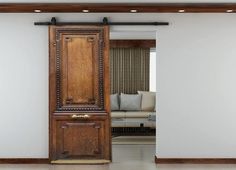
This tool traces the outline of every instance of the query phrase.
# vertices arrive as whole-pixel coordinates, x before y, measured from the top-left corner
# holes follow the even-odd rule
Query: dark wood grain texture
[[[57,124],[57,158],[62,159],[92,159],[90,158],[97,159],[102,159],[104,156],[104,145],[103,147],[104,139],[104,121],[93,121],[89,120],[91,121],[58,121]]]
[[[0,164],[47,164],[49,163],[49,159],[47,158],[0,158]]]
[[[110,108],[109,83],[109,30],[108,26],[50,26],[49,30],[50,62],[50,86],[50,105],[50,117],[50,141],[49,143],[50,161],[65,159],[73,159],[77,160],[90,159],[96,159],[111,160]]]
[[[138,40],[110,40],[110,47],[113,48],[155,48],[156,46],[156,40],[140,40],[136,39]]]
[[[155,155],[155,163],[160,164],[236,164],[236,158],[157,158]]]
[[[81,12],[84,10],[88,10],[94,13],[102,13],[106,12],[111,13],[129,13],[133,8],[139,12],[144,13],[178,13],[179,10],[184,9],[188,13],[223,13],[227,11],[225,10],[231,9],[236,11],[236,3],[0,3],[0,12],[3,13],[32,13],[36,10],[40,10],[45,13],[50,12]]]
[[[72,33],[68,35],[62,34],[61,39],[62,39],[61,48],[63,57],[61,58],[62,62],[62,68],[61,66],[62,74],[62,82],[61,86],[62,90],[62,105],[95,105],[100,107],[99,89],[96,87],[99,87],[99,82],[98,77],[99,73],[99,55],[93,56],[98,53],[98,44],[99,38],[97,34],[91,35],[85,36],[87,35],[77,35]],[[80,50],[85,49],[87,50]]]

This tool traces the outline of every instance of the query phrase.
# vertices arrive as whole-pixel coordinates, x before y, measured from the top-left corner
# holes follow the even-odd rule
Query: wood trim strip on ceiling
[[[78,13],[89,13],[87,12],[94,13],[136,13],[134,12],[141,13],[177,13],[181,12],[190,13],[224,13],[228,12],[229,13],[236,12],[236,3],[0,3],[0,13],[32,13],[36,12],[41,13],[39,12],[46,13],[73,13],[71,12]]]

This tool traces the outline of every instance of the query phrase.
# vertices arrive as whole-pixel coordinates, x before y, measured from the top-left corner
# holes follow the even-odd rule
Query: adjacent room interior
[[[155,45],[156,47],[155,39],[138,39],[139,32],[133,33],[133,34],[137,35],[136,39],[128,39],[125,32],[116,32],[115,37],[120,39],[113,39],[113,34],[111,31],[110,50],[110,74],[111,96],[111,115],[112,137],[113,144],[129,138],[131,143],[137,141],[136,139],[145,140],[144,138],[149,138],[153,138],[153,145],[155,142],[155,138],[150,136],[155,136],[156,118],[155,114],[156,92],[156,56]],[[155,38],[155,31],[151,37]],[[127,39],[122,39],[123,36]],[[135,37],[134,35],[130,37]]]
[[[156,67],[156,47],[155,32],[132,32],[125,31],[121,32],[110,32],[110,74],[111,96],[111,117],[112,139],[113,157],[115,161],[125,162],[126,158],[129,154],[132,160],[138,160],[140,153],[144,154],[143,159],[147,161],[153,161],[152,155],[156,144]],[[143,151],[145,147],[146,153],[143,153]]]

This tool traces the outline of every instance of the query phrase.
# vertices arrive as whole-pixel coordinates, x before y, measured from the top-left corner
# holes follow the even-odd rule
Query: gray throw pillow
[[[114,94],[110,95],[110,101],[111,107],[111,111],[119,110],[119,95],[117,94]]]
[[[141,110],[141,101],[142,95],[140,94],[125,94],[121,93],[120,98],[120,110],[131,111],[137,111]]]

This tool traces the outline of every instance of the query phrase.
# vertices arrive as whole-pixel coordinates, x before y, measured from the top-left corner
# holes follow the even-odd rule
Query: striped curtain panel
[[[111,48],[110,51],[110,72],[111,94],[118,93],[123,93],[134,94],[138,92],[136,91],[148,91],[149,89],[149,67],[150,53],[150,49],[148,48]]]

